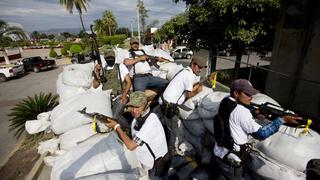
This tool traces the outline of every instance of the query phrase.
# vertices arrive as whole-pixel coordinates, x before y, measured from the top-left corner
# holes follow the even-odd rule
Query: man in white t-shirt
[[[206,59],[198,55],[194,55],[192,59],[189,67],[186,68],[177,73],[173,79],[170,82],[166,88],[162,96],[159,100],[161,105],[161,109],[165,117],[165,123],[168,127],[169,139],[169,149],[174,156],[175,152],[175,142],[177,138],[179,139],[178,123],[179,111],[177,106],[182,104],[185,100],[190,98],[202,91],[203,86],[198,82],[199,78],[198,77],[202,69],[207,67]]]
[[[129,150],[134,150],[140,163],[141,163],[142,167],[146,172],[154,167],[154,161],[159,158],[164,157],[168,151],[166,139],[165,135],[164,130],[160,121],[156,114],[152,113],[147,105],[147,97],[144,92],[136,91],[136,92],[131,93],[129,103],[126,105],[130,107],[131,113],[134,119],[131,125],[131,133],[133,138],[128,137],[126,133],[122,130],[119,124],[113,120],[109,119],[109,123],[106,123],[107,126],[114,129],[118,134],[120,138],[124,143]]]
[[[251,113],[245,106],[250,105],[253,96],[259,92],[255,89],[254,89],[249,81],[244,79],[238,79],[232,82],[231,87],[230,96],[223,99],[220,104],[218,113],[214,119],[214,134],[216,141],[213,151],[219,170],[222,174],[226,179],[243,179],[243,166],[244,166],[248,156],[248,135],[252,134],[254,137],[258,137],[260,139],[264,139],[275,133],[284,122],[289,123],[297,123],[296,120],[302,119],[299,117],[289,115],[281,117],[277,117],[272,123],[262,126],[255,122]]]
[[[133,37],[130,40],[130,44],[131,48],[129,51],[129,58],[124,58],[123,62],[130,70],[130,74],[133,78],[133,90],[136,91],[144,91],[147,89],[151,88],[160,91],[168,84],[168,81],[159,77],[156,77],[151,74],[151,68],[148,62],[148,57],[143,50],[139,49],[139,42],[137,38]],[[166,60],[160,57],[159,56],[156,60],[161,62]]]
[[[113,50],[109,50],[104,53],[104,57],[106,61],[106,67],[103,68],[104,72],[104,76],[105,82],[102,82],[99,76],[99,73],[101,68],[99,64],[96,65],[95,70],[96,75],[93,81],[93,87],[95,88],[99,87],[101,83],[102,83],[102,90],[112,90],[111,94],[113,98],[117,97],[116,100],[112,101],[112,105],[113,113],[115,118],[118,118],[121,112],[122,112],[127,101],[128,94],[130,90],[132,83],[131,79],[129,75],[129,72],[127,68],[124,64],[120,63],[121,64],[115,64],[115,54]]]

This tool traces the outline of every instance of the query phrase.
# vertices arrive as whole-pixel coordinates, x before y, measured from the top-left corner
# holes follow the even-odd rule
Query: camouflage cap
[[[110,50],[106,50],[104,53],[104,58],[113,57],[115,57],[115,54],[113,50],[109,49]]]
[[[147,97],[145,93],[140,91],[137,91],[130,94],[130,96],[129,103],[128,101],[127,106],[139,107],[143,106],[147,104]]]
[[[139,44],[139,39],[135,37],[131,37],[130,40],[130,44],[137,43]]]

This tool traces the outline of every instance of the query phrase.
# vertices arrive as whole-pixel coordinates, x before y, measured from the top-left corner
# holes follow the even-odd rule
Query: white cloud
[[[14,22],[22,24],[26,30],[30,31],[37,30],[44,30],[54,28],[76,28],[80,27],[79,17],[76,9],[71,16],[64,7],[60,5],[58,0],[0,0],[0,18],[8,22]],[[130,27],[130,23],[136,21],[136,8],[137,0],[116,0],[112,1],[106,0],[93,0],[89,2],[88,10],[83,15],[84,22],[87,27],[96,19],[101,18],[103,11],[107,10],[111,10],[116,18],[119,26]],[[150,10],[148,14],[149,16],[147,20],[150,21],[157,19],[162,23],[171,18],[171,17],[184,11],[185,5],[182,3],[175,4],[170,0],[144,0],[144,2],[146,9]]]

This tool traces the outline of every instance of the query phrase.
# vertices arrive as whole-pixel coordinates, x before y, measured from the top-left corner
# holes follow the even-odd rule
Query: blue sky
[[[30,32],[36,30],[45,30],[55,28],[80,28],[80,22],[78,13],[75,9],[73,14],[69,14],[64,7],[59,4],[59,0],[0,0],[0,19],[4,20],[8,22],[18,23],[22,25],[24,29]],[[101,18],[104,10],[111,10],[116,18],[119,27],[130,27],[130,23],[134,23],[134,29],[137,29],[136,20],[136,8],[137,0],[90,0],[88,10],[83,14],[83,18],[86,29],[96,19]],[[185,3],[173,3],[172,0],[143,0],[146,9],[150,10],[148,13],[148,22],[158,19],[161,24],[175,15],[185,11]]]

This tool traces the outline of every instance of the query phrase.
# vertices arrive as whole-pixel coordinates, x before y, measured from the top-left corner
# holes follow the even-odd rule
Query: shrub
[[[72,54],[79,53],[83,50],[82,49],[80,45],[76,44],[75,44],[70,47],[70,51]]]
[[[122,34],[118,35],[110,36],[105,36],[101,37],[98,39],[99,45],[103,45],[107,44],[112,45],[123,44],[125,39],[127,38],[127,36]]]
[[[7,115],[12,118],[8,119],[10,120],[9,131],[15,131],[15,135],[18,139],[21,135],[25,130],[25,123],[27,120],[31,120],[36,119],[38,114],[44,112],[51,111],[54,107],[58,105],[58,95],[54,95],[51,93],[47,94],[41,93],[40,94],[33,97],[28,96],[26,99],[24,99],[12,108],[10,114]]]
[[[50,47],[52,48],[50,48],[49,57],[53,57],[53,58],[57,57],[57,52],[53,49],[55,48]]]
[[[61,51],[61,55],[65,56],[68,55],[68,51],[64,48],[62,48]]]

